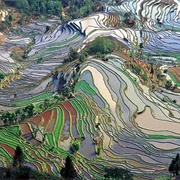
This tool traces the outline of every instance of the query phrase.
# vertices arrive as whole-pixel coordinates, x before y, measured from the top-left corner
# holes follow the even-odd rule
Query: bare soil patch
[[[170,70],[169,71],[176,77],[179,82],[180,82],[180,67],[172,67],[168,69]]]

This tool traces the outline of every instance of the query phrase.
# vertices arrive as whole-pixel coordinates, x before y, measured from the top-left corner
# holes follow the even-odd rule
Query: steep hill
[[[2,44],[0,51],[0,70],[6,75],[1,82],[0,99],[2,107],[11,109],[5,118],[1,115],[1,124],[11,124],[0,129],[0,166],[11,167],[14,153],[17,145],[21,147],[25,154],[25,164],[30,167],[39,171],[51,173],[59,175],[64,164],[64,160],[70,153],[74,157],[75,169],[84,179],[105,179],[106,167],[117,167],[130,170],[136,179],[152,179],[169,175],[168,168],[171,161],[180,150],[180,94],[174,91],[179,88],[179,80],[172,74],[180,69],[176,67],[179,63],[180,27],[180,2],[175,0],[169,1],[126,0],[117,4],[115,3],[107,4],[103,12],[97,12],[83,18],[74,19],[61,24],[57,21],[50,19],[43,21],[38,20],[17,28],[15,33],[11,33],[6,42]],[[86,46],[92,49],[90,43],[99,36],[116,38],[120,42],[114,54],[104,55],[98,51],[94,56],[87,56]],[[23,47],[27,47],[22,57],[12,56],[11,49],[18,50]],[[99,50],[110,51],[103,43],[103,41],[99,41]],[[35,109],[35,113],[31,112],[27,106],[33,102]],[[63,17],[68,12],[69,4],[63,7]],[[75,151],[73,143],[78,146],[78,152]],[[73,3],[70,1],[62,1],[62,3]],[[62,92],[61,96],[56,94]]]

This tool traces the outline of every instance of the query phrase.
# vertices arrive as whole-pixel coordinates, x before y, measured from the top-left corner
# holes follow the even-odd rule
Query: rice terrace
[[[0,171],[3,179],[14,179],[21,176],[25,179],[32,179],[28,173],[21,175],[24,170],[15,172],[15,168],[29,168],[42,174],[48,179],[80,179],[101,180],[105,179],[166,180],[179,178],[180,164],[180,29],[180,0],[116,0],[112,1],[102,0],[74,0],[34,1],[22,0],[22,2],[0,0],[0,148]],[[73,169],[68,175],[66,168],[69,160],[73,165]],[[18,159],[18,152],[23,155],[23,159]]]

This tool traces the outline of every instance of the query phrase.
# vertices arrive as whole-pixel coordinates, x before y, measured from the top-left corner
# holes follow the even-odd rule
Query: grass
[[[178,27],[174,27],[170,25],[165,25],[160,27],[160,26],[156,24],[155,26],[157,29],[163,31],[161,30],[165,31],[164,30],[168,31],[166,30],[176,31],[180,31],[180,28]]]
[[[6,158],[7,156],[7,159],[11,162],[12,162],[12,158],[10,154],[5,150],[1,147],[0,148],[0,154],[3,154]]]
[[[157,54],[151,54],[153,56],[158,56],[171,57],[178,58],[176,59],[180,60],[180,53],[174,53],[168,52],[158,51]],[[148,53],[145,52],[143,53],[147,56],[151,55]]]
[[[180,87],[180,83],[176,77],[169,71],[167,73],[171,78],[175,84],[179,87]]]
[[[55,147],[54,138],[53,140],[53,135],[48,133],[47,136],[49,143],[49,144],[51,147]]]
[[[56,43],[53,43],[49,45],[44,49],[42,49],[39,51],[38,52],[38,53],[33,55],[31,58],[32,59],[41,58],[46,51],[53,51],[57,50],[61,48],[65,45],[69,45],[66,43],[68,43],[76,39],[79,35],[77,32],[75,35],[68,39],[67,40]]]
[[[77,127],[79,133],[81,137],[85,137],[85,135],[83,131],[83,124],[82,120],[78,120]]]
[[[79,81],[76,85],[75,87],[75,91],[78,91],[80,89],[86,93],[90,94],[91,95],[96,95],[96,93],[86,81],[82,80],[83,81]]]
[[[164,135],[157,135],[153,134],[155,135],[150,134],[149,133],[148,138],[153,139],[180,139],[180,136]]]
[[[82,119],[84,116],[84,112],[82,111],[83,110],[78,107],[80,106],[77,106],[77,104],[74,99],[70,101],[70,102],[75,109],[78,114],[80,119]]]
[[[37,102],[42,101],[45,99],[49,99],[53,98],[53,93],[49,92],[48,92],[41,94],[27,99],[20,101],[14,102],[13,105],[19,106],[23,106],[28,105],[28,104]]]
[[[19,135],[19,126],[11,126],[8,128],[8,132],[9,131],[14,134],[17,135]]]
[[[31,59],[41,58],[42,56],[47,50],[45,47],[44,49],[43,49],[39,51],[35,54],[32,56],[31,55]]]
[[[48,46],[48,51],[51,51],[49,49],[55,46],[61,46],[65,45],[70,42],[76,39],[79,35],[77,32],[75,35],[68,39],[67,40],[56,43],[53,43]],[[59,48],[61,47],[57,47],[55,48]]]
[[[55,137],[55,139],[58,145],[60,135],[61,135],[62,130],[64,122],[64,117],[62,109],[59,107],[55,108],[57,109],[57,117],[55,127],[54,133]]]

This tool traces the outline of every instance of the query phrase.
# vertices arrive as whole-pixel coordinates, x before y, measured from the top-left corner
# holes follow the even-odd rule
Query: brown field
[[[4,34],[0,33],[0,45],[7,40],[6,39],[3,35]]]
[[[14,156],[15,150],[11,147],[5,144],[0,144],[0,147],[2,147],[12,156]]]
[[[53,109],[53,114],[52,119],[49,120],[49,124],[48,122],[46,129],[45,127],[46,131],[48,131],[50,133],[52,133],[54,126],[56,122],[57,114],[57,110],[55,109]]]
[[[169,70],[178,80],[180,83],[180,67],[173,67],[169,68]]]

